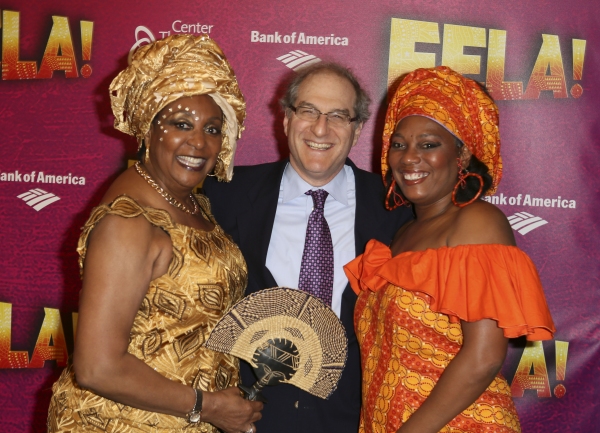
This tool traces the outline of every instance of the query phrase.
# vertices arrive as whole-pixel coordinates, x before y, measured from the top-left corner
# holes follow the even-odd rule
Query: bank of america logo
[[[38,188],[37,188],[16,196],[22,200],[28,205],[37,211],[39,211],[49,205],[61,199],[60,197],[48,192]]]
[[[297,71],[312,64],[317,63],[321,61],[321,59],[313,55],[307,53],[300,50],[295,50],[288,53],[277,58],[277,59],[283,63],[289,68],[295,71]]]
[[[549,222],[526,212],[519,212],[507,218],[513,230],[517,231],[522,235],[524,235],[535,229],[541,227]]]

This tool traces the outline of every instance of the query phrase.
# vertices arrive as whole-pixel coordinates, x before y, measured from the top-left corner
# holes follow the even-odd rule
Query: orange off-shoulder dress
[[[345,266],[345,271],[358,298],[355,310],[355,327],[360,346],[363,370],[360,433],[396,432],[428,397],[444,370],[461,349],[463,337],[460,321],[496,320],[507,338],[526,336],[528,340],[550,340],[555,330],[535,266],[526,254],[517,247],[500,245],[468,245],[402,253],[392,258],[389,247],[372,239],[363,254]],[[507,380],[499,373],[480,397],[440,431],[447,433],[477,432],[496,433],[521,432],[519,421]]]

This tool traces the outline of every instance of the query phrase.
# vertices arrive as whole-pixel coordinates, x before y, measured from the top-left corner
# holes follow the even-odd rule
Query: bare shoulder
[[[125,245],[129,245],[129,248],[140,247],[149,242],[154,241],[157,236],[161,234],[162,230],[151,224],[144,216],[140,215],[133,217],[114,215],[105,215],[96,225],[90,235],[90,242],[92,239],[106,243],[110,243],[114,246],[120,244]],[[145,207],[151,205],[145,197],[146,195],[144,190],[147,186],[143,180],[136,172],[134,167],[130,167],[122,173],[114,180],[101,200],[101,204],[108,204],[114,201],[117,197],[125,195],[133,199],[141,206]]]
[[[145,205],[143,198],[143,191],[145,187],[145,184],[143,180],[137,173],[134,167],[130,167],[119,175],[112,183],[104,195],[101,201],[102,204],[106,204],[111,202],[119,196],[122,195],[126,195],[132,198],[142,205]]]
[[[142,215],[131,217],[116,215],[105,215],[92,230],[88,239],[88,256],[86,262],[92,258],[102,260],[116,260],[116,266],[122,260],[129,264],[136,261],[139,266],[143,261],[155,264],[170,260],[172,245],[169,235],[160,228],[155,226]],[[121,195],[126,195],[134,200],[142,207],[152,206],[154,203],[146,199],[147,195],[144,190],[147,186],[143,180],[136,172],[134,167],[130,167],[115,179],[101,200],[101,204],[107,204],[112,202]]]
[[[507,219],[503,212],[495,206],[483,200],[478,200],[475,202],[462,208],[458,211],[453,229],[448,239],[448,246],[454,246],[468,244],[492,244],[515,245],[514,235]]]
[[[139,254],[147,254],[153,249],[151,245],[156,243],[158,247],[162,238],[170,245],[169,237],[160,229],[152,225],[142,214],[134,217],[125,217],[117,215],[105,215],[96,225],[90,234],[88,241],[88,248],[92,245],[97,247],[101,246],[108,249],[114,255],[126,251],[130,254],[139,249]]]

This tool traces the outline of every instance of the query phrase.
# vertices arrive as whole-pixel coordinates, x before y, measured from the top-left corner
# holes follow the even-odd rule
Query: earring
[[[219,177],[219,174],[221,174],[225,172],[224,168],[224,163],[222,157],[223,150],[217,155],[217,160],[215,165],[211,173],[207,174],[207,176],[214,177]]]
[[[144,163],[148,163],[149,161],[150,156],[149,155],[149,146],[150,145],[146,144],[145,149],[145,156]]]
[[[462,163],[460,159],[461,158],[457,158],[458,174],[458,183],[462,186],[460,187],[464,189],[466,186],[466,181],[467,171],[462,167]]]
[[[385,204],[386,209],[391,211],[395,209],[400,206],[407,205],[405,206],[410,206],[410,202],[409,202],[400,194],[396,192],[396,184],[395,179],[393,179],[386,195]],[[393,198],[393,205],[390,204],[391,198]]]
[[[459,157],[457,158],[457,162],[459,170],[458,173],[458,181],[455,186],[453,190],[451,198],[454,205],[460,208],[464,207],[472,203],[479,198],[481,194],[483,189],[484,183],[482,176],[477,173],[468,172],[466,169],[463,169],[462,164]],[[456,196],[459,186],[462,190],[466,188],[466,179],[471,176],[474,176],[479,180],[480,186],[478,191],[474,197],[470,200],[464,203],[460,203],[456,200]]]

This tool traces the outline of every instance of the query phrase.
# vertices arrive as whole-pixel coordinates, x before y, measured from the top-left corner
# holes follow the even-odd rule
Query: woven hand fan
[[[241,387],[248,394],[250,399],[260,399],[259,392],[262,387],[279,383],[288,383],[326,400],[336,388],[346,362],[347,354],[347,339],[344,327],[334,312],[317,298],[300,290],[281,287],[276,287],[256,292],[242,299],[217,323],[205,344],[211,350],[231,354],[250,363],[259,379],[252,389]]]

